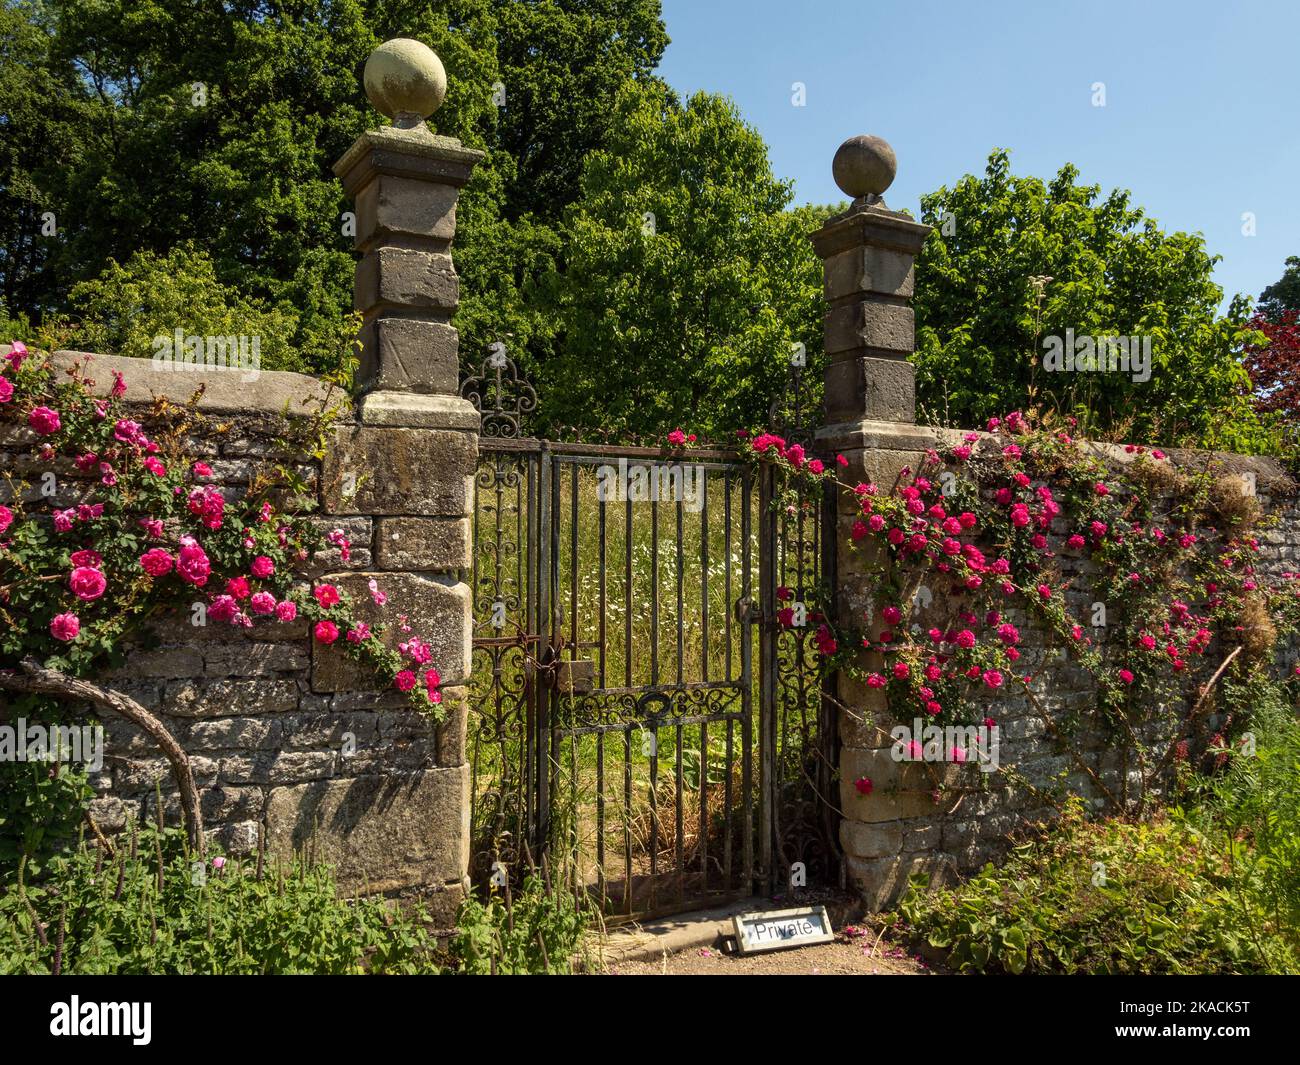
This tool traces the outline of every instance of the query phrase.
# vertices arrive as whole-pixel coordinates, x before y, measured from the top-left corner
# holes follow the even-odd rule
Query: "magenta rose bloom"
[[[313,589],[313,594],[319,604],[323,608],[328,609],[336,605],[340,600],[340,596],[336,588],[330,584],[322,584]]]
[[[181,546],[177,558],[177,569],[182,579],[196,586],[202,586],[207,582],[210,572],[210,563],[201,546],[192,541]]]
[[[161,548],[152,548],[142,556],[139,561],[143,569],[152,577],[161,577],[170,572],[174,564],[174,560],[168,552]]]
[[[250,572],[255,578],[264,579],[272,576],[275,571],[274,561],[270,557],[262,555],[255,558],[250,567]]]
[[[0,533],[4,533],[11,525],[14,519],[12,511],[6,506],[0,504]]]
[[[80,625],[78,615],[68,612],[54,616],[50,624],[50,632],[53,637],[64,642],[70,642],[76,639],[79,633]]]
[[[102,596],[106,588],[106,578],[100,570],[89,566],[79,566],[73,569],[69,577],[69,587],[82,601],[92,601]]]
[[[402,670],[394,677],[394,683],[397,688],[402,691],[409,691],[415,686],[416,680],[415,674],[410,670]]]
[[[6,378],[0,375],[0,403],[7,403],[12,399],[13,391],[13,384]]]
[[[261,591],[252,595],[250,602],[250,607],[255,614],[262,615],[268,615],[276,612],[277,608],[276,600],[270,592]]]
[[[45,406],[38,406],[31,411],[28,418],[28,424],[35,432],[41,435],[48,435],[58,432],[61,427],[61,422],[57,412]]]
[[[336,641],[339,635],[338,627],[332,622],[327,620],[322,620],[315,625],[314,634],[317,641],[323,644],[328,645]]]
[[[226,591],[237,600],[242,600],[246,598],[250,595],[250,587],[247,578],[242,576],[238,576],[227,580]]]
[[[239,607],[234,598],[229,595],[218,595],[210,604],[207,611],[208,616],[216,621],[225,622],[232,621],[239,614]]]
[[[296,619],[297,615],[297,608],[295,603],[289,600],[285,600],[276,605],[275,611],[277,618],[282,622],[290,622]]]
[[[70,561],[74,566],[79,567],[102,568],[102,556],[97,552],[88,549],[84,549],[73,553],[70,557]]]

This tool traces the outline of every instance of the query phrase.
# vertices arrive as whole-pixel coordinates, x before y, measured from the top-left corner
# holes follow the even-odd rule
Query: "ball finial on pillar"
[[[848,139],[838,149],[833,159],[832,168],[834,180],[841,190],[856,201],[877,202],[892,182],[896,174],[897,162],[893,148],[882,138],[870,135],[858,135]]]
[[[396,38],[383,43],[372,52],[365,65],[363,78],[366,94],[375,108],[394,121],[395,125],[404,128],[417,126],[436,111],[444,101],[447,89],[447,77],[442,63],[434,51],[419,41],[406,38]]]

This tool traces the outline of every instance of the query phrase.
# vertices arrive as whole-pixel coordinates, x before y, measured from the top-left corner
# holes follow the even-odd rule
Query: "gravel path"
[[[692,948],[657,960],[613,963],[606,970],[609,975],[931,975],[929,967],[885,940],[874,946],[876,935],[866,930],[846,929],[834,943],[747,956],[724,954],[715,948]]]

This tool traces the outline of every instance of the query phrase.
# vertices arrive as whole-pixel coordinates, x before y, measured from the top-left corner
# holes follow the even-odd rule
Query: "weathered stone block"
[[[477,438],[473,434],[432,429],[359,427],[340,429],[323,463],[322,497],[326,511],[333,514],[407,515],[422,516],[461,517],[472,513],[472,477],[477,464]]]
[[[854,355],[835,360],[826,368],[825,417],[828,424],[862,418],[891,422],[907,423],[915,421],[915,368],[904,359],[867,357]]]
[[[930,887],[935,888],[944,886],[956,880],[956,864],[952,857],[939,853],[920,855],[865,859],[847,855],[845,860],[848,879],[863,899],[869,911],[877,911],[889,908],[906,892],[910,876],[914,874],[930,875]]]
[[[281,726],[279,721],[269,717],[229,718],[193,721],[185,731],[183,744],[187,750],[213,750],[276,748],[281,740]]]
[[[896,353],[901,357],[910,354],[915,348],[914,314],[911,306],[905,303],[880,302],[864,299],[833,307],[827,314],[825,320],[825,341],[827,354],[831,356],[848,351],[861,352],[865,349]]]
[[[224,680],[212,682],[179,682],[168,685],[164,697],[166,712],[179,717],[214,717],[245,716],[292,709],[297,706],[299,691],[297,681],[259,679],[243,681]]]
[[[832,301],[857,293],[869,293],[908,298],[914,293],[914,256],[891,249],[868,245],[853,247],[824,260],[824,281],[827,298]]]
[[[357,223],[355,241],[356,249],[363,250],[383,240],[386,244],[393,238],[421,238],[445,244],[453,239],[455,231],[455,213],[458,191],[454,186],[391,174],[381,174],[359,190],[356,197]]]
[[[267,643],[242,640],[238,642],[212,646],[204,651],[205,670],[208,675],[228,678],[272,675],[278,673],[305,669],[309,664],[309,657],[305,645],[294,643]]]
[[[458,332],[444,321],[382,316],[363,325],[359,338],[362,346],[356,384],[363,390],[384,390],[431,394],[455,394],[459,387]]]
[[[472,531],[470,517],[460,519],[384,518],[377,522],[376,552],[379,567],[387,570],[452,571],[472,565]]]
[[[417,635],[432,647],[432,666],[437,668],[445,683],[454,685],[467,679],[469,673],[472,635],[471,596],[467,586],[451,580],[406,573],[377,573],[362,572],[334,575],[325,579],[352,594],[355,613],[359,619],[373,624],[406,615],[411,629],[410,635],[402,633],[397,625],[390,625],[387,636],[388,642],[394,647],[411,635]],[[313,650],[312,687],[314,691],[371,690],[388,687],[392,681],[377,681],[350,660],[337,648],[315,644]],[[373,578],[389,599],[384,607],[378,607],[369,595],[368,582]]]
[[[368,251],[357,265],[354,292],[355,307],[368,315],[384,308],[405,308],[439,310],[450,314],[457,306],[459,293],[458,280],[450,255],[446,254],[398,247],[383,246]]]
[[[463,766],[401,776],[363,777],[272,789],[267,815],[269,851],[282,856],[309,849],[317,859],[333,863],[343,890],[362,888],[382,893],[421,884],[455,882],[466,875],[469,853],[469,771]]]
[[[904,837],[904,824],[898,821],[869,824],[855,821],[843,820],[840,826],[840,838],[845,854],[860,858],[875,858],[896,855],[901,851]]]

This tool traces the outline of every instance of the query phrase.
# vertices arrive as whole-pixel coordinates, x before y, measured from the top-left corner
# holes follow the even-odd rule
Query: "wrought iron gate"
[[[820,516],[814,504],[776,513],[777,477],[730,452],[555,443],[521,435],[537,395],[505,356],[495,355],[461,389],[482,413],[474,540],[475,665],[471,717],[473,875],[480,883],[546,854],[552,877],[597,901],[607,915],[646,916],[743,896],[786,881],[785,868],[802,861],[814,883],[837,877],[830,780],[833,752],[809,628],[779,624],[777,594],[810,598],[822,571]]]

